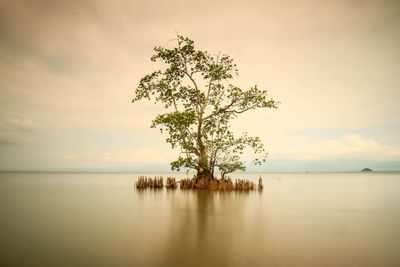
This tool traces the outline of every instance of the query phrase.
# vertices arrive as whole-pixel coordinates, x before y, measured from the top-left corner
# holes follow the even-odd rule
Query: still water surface
[[[261,192],[211,192],[187,190],[134,190],[133,184],[139,174],[96,173],[0,173],[0,266],[308,266],[400,266],[400,173],[262,173],[265,189]],[[244,174],[247,178],[257,179],[259,174]]]

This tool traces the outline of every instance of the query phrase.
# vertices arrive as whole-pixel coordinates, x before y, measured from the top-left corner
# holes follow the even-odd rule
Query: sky
[[[135,89],[141,77],[156,70],[161,66],[149,61],[155,46],[173,47],[176,32],[194,40],[196,48],[216,54],[220,52],[230,55],[238,66],[240,75],[232,82],[245,89],[257,84],[259,88],[268,90],[270,96],[281,102],[279,109],[250,111],[237,118],[232,125],[234,132],[240,134],[243,130],[262,139],[269,154],[267,161],[262,167],[249,166],[248,171],[357,171],[367,166],[375,170],[400,170],[400,1],[377,0],[373,1],[350,0],[320,1],[166,1],[34,0],[0,0],[0,170],[82,170],[111,171],[168,171],[169,163],[179,155],[165,143],[165,135],[150,127],[151,121],[157,114],[163,112],[163,106],[144,101],[131,104]],[[244,160],[250,159],[252,154],[244,154]]]

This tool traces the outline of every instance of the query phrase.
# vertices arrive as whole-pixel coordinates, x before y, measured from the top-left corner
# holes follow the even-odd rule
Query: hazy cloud
[[[16,118],[0,117],[0,145],[11,145],[22,144],[27,143],[31,141],[30,134],[34,129],[34,126],[31,120],[26,118]]]
[[[233,83],[246,87],[256,84],[269,90],[271,96],[282,102],[278,110],[245,114],[234,122],[234,128],[238,133],[245,129],[251,134],[262,137],[271,157],[312,158],[363,157],[371,160],[398,159],[399,136],[400,114],[398,83],[400,85],[400,34],[400,1],[353,1],[344,0],[332,1],[213,1],[106,1],[16,0],[0,2],[0,144],[20,144],[0,153],[1,168],[5,168],[10,164],[9,155],[13,154],[19,167],[71,166],[73,161],[84,166],[103,166],[107,163],[118,165],[157,163],[166,163],[177,154],[160,147],[166,138],[149,127],[150,122],[163,108],[146,102],[131,104],[134,89],[141,77],[159,67],[149,60],[154,46],[172,46],[175,30],[191,37],[199,48],[215,53],[221,51],[230,55],[236,60],[241,74]],[[336,129],[344,133],[341,138],[329,138],[322,136],[298,136],[289,134],[308,129]],[[116,147],[117,139],[125,133],[132,133],[137,149]],[[379,127],[383,125],[395,127],[372,139],[360,129]],[[77,128],[92,133],[93,139],[77,135],[65,145],[65,136]],[[34,133],[44,138],[35,139],[36,146],[32,146]],[[151,135],[153,139],[149,146],[147,137]],[[391,140],[389,147],[384,140]],[[358,136],[349,135],[357,131]]]
[[[290,144],[272,144],[270,148],[277,152],[271,157],[276,158],[283,158],[298,159],[302,160],[307,159],[311,160],[324,159],[342,159],[346,158],[363,159],[375,159],[381,161],[399,160],[400,156],[400,146],[397,147],[381,144],[375,140],[355,134],[349,134],[337,139],[333,139],[303,136],[292,139]]]
[[[151,147],[144,147],[139,149],[113,152],[103,153],[100,158],[104,161],[114,163],[120,164],[124,166],[128,166],[129,164],[134,165],[142,164],[146,165],[151,164],[163,164],[161,163],[167,164],[173,160],[176,155],[174,155],[173,151],[164,151]]]
[[[79,158],[79,157],[78,155],[70,154],[66,154],[68,155],[63,155],[62,158],[64,159],[71,160],[75,160]]]

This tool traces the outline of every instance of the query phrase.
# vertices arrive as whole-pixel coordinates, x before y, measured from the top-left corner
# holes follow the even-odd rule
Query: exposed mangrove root
[[[212,179],[208,182],[207,187],[207,189],[212,190],[228,191],[235,190],[234,184],[233,183],[230,177],[226,178],[228,179],[223,178],[219,179]]]
[[[196,187],[196,177],[195,177],[191,179],[188,178],[184,179],[183,179],[179,182],[180,184],[180,189],[195,189]]]
[[[155,177],[154,179],[152,178],[148,178],[145,176],[140,176],[137,181],[136,184],[136,188],[163,188],[163,177]]]
[[[177,188],[177,184],[176,183],[175,178],[168,177],[166,182],[166,186],[164,187],[169,188],[175,189]]]
[[[255,190],[256,186],[254,182],[250,182],[249,180],[241,179],[236,179],[234,184],[230,177],[226,178],[216,179],[198,179],[195,175],[192,179],[189,178],[183,179],[177,182],[175,178],[167,177],[165,187],[167,188],[176,189],[179,182],[180,184],[180,189],[204,189],[216,191],[226,191],[239,190],[237,191]],[[136,188],[161,188],[164,186],[163,181],[163,177],[148,178],[144,176],[138,177],[136,184]],[[258,190],[263,190],[263,184],[261,176],[260,176],[258,184]]]
[[[241,179],[236,179],[235,183],[233,183],[230,177],[226,178],[216,179],[196,179],[196,176],[191,179],[184,179],[180,181],[180,189],[206,189],[215,191],[217,190],[221,191],[242,190],[252,190],[256,189],[255,184],[247,180]]]
[[[263,188],[263,184],[261,176],[259,178],[258,190],[260,190],[260,192]]]
[[[236,178],[235,184],[234,186],[235,190],[251,190],[255,189],[255,185],[254,182],[251,182],[247,180],[237,179]]]

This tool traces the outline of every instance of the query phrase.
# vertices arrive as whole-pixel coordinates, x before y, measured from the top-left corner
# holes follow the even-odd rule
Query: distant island
[[[360,171],[365,172],[369,172],[373,171],[373,170],[369,168],[365,168]]]

